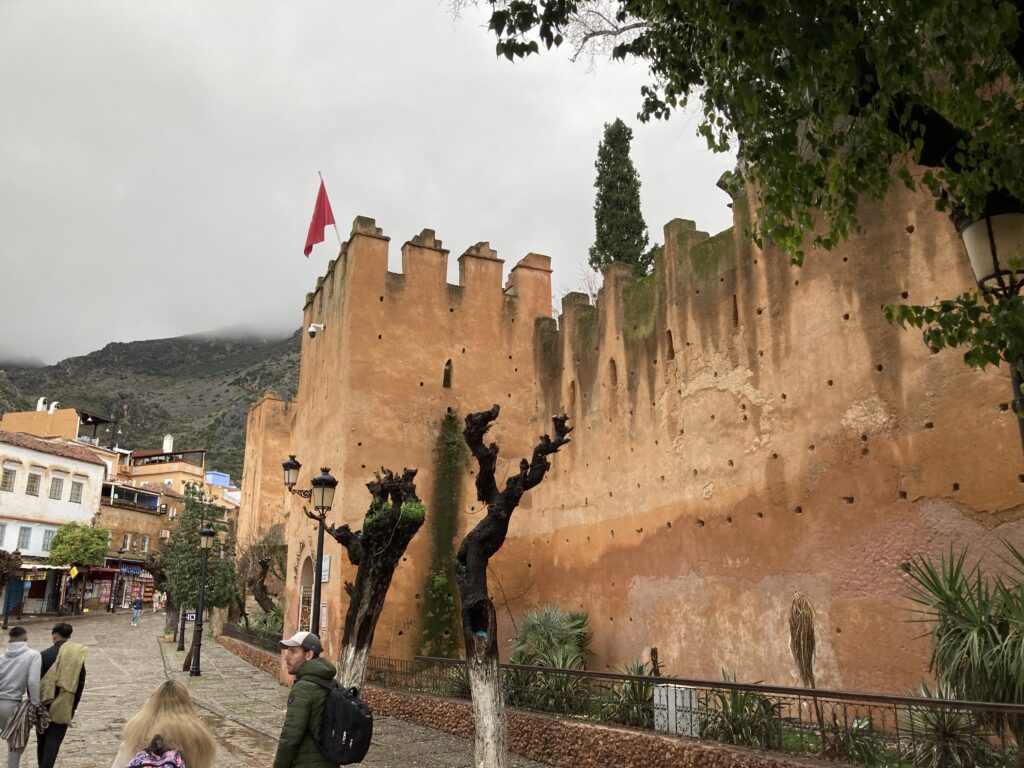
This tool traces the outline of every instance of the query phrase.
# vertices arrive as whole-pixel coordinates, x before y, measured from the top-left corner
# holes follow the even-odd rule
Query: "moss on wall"
[[[655,275],[651,274],[637,280],[633,284],[626,286],[623,292],[624,324],[624,332],[627,339],[635,339],[647,337],[653,330],[656,306],[657,290]]]
[[[716,276],[722,259],[727,259],[733,254],[734,248],[733,229],[724,231],[693,246],[690,252],[690,258],[693,274],[702,280]]]
[[[441,423],[435,450],[433,501],[429,521],[431,529],[431,565],[419,602],[420,622],[422,629],[417,646],[417,654],[450,657],[457,656],[459,632],[453,572],[454,558],[454,540],[456,535],[462,473],[466,450],[456,413],[450,408]]]

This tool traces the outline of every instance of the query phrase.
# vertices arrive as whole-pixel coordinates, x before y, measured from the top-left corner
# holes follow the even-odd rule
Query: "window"
[[[57,531],[50,529],[44,531],[44,534],[42,546],[43,551],[49,552],[51,549],[53,539]]]
[[[26,494],[29,495],[38,496],[41,482],[41,475],[34,473],[29,473],[26,488]]]
[[[141,552],[146,554],[149,550],[149,535],[142,535]]]
[[[13,492],[16,474],[15,469],[8,469],[4,468],[2,474],[2,479],[0,479],[0,491]]]
[[[69,501],[73,503],[81,503],[83,491],[83,483],[79,481],[72,481]]]
[[[0,547],[4,546],[4,542],[6,533],[6,523],[0,523]]]
[[[22,526],[19,529],[17,548],[21,550],[26,550],[30,547],[32,530],[31,527]]]
[[[63,488],[63,479],[58,477],[53,477],[51,480],[49,498],[57,500],[61,499]]]
[[[130,534],[123,534],[122,540],[121,549],[126,550],[130,549],[131,538]]]
[[[169,512],[169,518],[170,520],[174,520],[176,518],[177,514],[177,509],[175,508],[171,508]]]

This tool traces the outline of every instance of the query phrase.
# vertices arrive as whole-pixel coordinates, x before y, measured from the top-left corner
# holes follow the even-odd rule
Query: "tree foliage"
[[[110,539],[109,532],[106,528],[68,523],[58,529],[52,541],[48,562],[53,565],[99,565],[103,563]]]
[[[21,571],[22,561],[20,553],[17,554],[0,549],[0,589],[4,586],[13,578],[17,577]]]
[[[225,511],[217,506],[198,484],[186,484],[184,508],[178,516],[176,525],[169,538],[160,558],[166,573],[166,589],[175,606],[197,607],[202,557],[200,546],[200,530],[207,525],[221,532],[225,527]],[[232,541],[221,544],[215,543],[208,557],[205,602],[206,607],[227,607],[235,598],[235,571]]]
[[[648,274],[652,267],[653,253],[647,250],[648,231],[640,209],[640,180],[629,154],[633,131],[618,117],[614,122],[605,125],[603,138],[598,148],[598,157],[595,165],[597,174],[594,186],[597,190],[594,206],[595,228],[595,241],[589,251],[589,264],[595,271],[601,271],[615,261],[629,264],[638,276]]]
[[[897,181],[930,192],[938,209],[969,218],[1024,209],[1024,4],[1019,0],[847,0],[830,4],[811,0],[769,0],[745,3],[713,0],[491,0],[490,29],[498,36],[497,53],[512,60],[569,42],[576,52],[614,40],[613,57],[646,61],[652,81],[641,89],[641,119],[665,118],[697,99],[703,112],[699,130],[713,150],[739,149],[742,171],[726,180],[737,192],[746,181],[757,187],[760,204],[754,231],[759,243],[768,238],[800,264],[808,246],[829,249],[861,229],[857,208],[864,198],[880,200]],[[954,328],[924,319],[932,308],[908,307],[897,320],[930,324],[926,342],[966,347],[968,364],[984,366],[1002,359],[1020,364],[998,348],[1024,344],[1016,324],[1002,321],[1020,306],[997,312],[997,305],[1020,289],[1019,283],[993,301],[961,298],[938,310]]]
[[[521,619],[516,636],[511,642],[510,661],[517,664],[536,665],[542,656],[550,656],[560,651],[574,651],[585,662],[591,653],[589,648],[592,636],[588,613],[581,611],[566,611],[554,605],[548,604],[526,612]]]

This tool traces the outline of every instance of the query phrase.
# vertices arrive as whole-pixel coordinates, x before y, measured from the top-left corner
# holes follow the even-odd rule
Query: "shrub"
[[[653,684],[635,680],[628,680],[615,684],[611,689],[612,698],[604,707],[602,714],[605,721],[638,728],[653,728],[654,720],[653,695]],[[650,675],[650,666],[646,663],[635,658],[619,671],[623,674],[638,677],[646,677]]]

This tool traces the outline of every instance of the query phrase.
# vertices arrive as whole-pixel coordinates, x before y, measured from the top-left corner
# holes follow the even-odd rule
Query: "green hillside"
[[[75,407],[117,420],[120,433],[116,441],[124,448],[160,448],[164,434],[174,434],[176,449],[207,448],[207,468],[229,472],[237,484],[241,481],[247,411],[252,403],[268,389],[290,398],[297,390],[300,340],[298,331],[287,339],[241,338],[234,339],[198,336],[110,344],[85,356],[69,358],[51,366],[21,367],[14,365],[0,371],[0,412],[33,408],[39,396],[60,402],[62,407]]]

